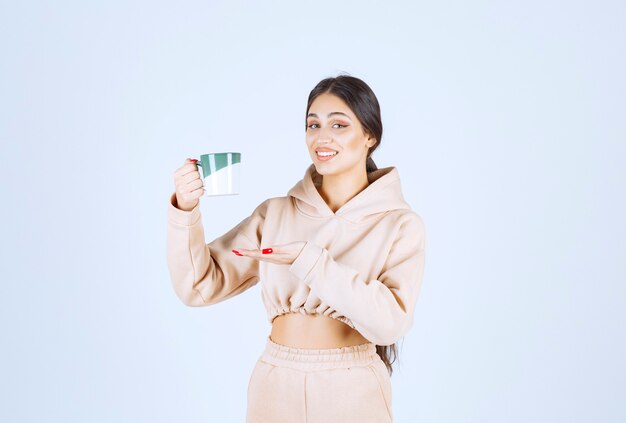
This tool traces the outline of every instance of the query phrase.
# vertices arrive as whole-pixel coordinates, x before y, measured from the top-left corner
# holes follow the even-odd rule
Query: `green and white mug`
[[[235,195],[239,194],[240,179],[241,153],[237,152],[222,152],[218,153],[212,153],[202,154],[196,165],[201,167],[201,174],[205,196]]]

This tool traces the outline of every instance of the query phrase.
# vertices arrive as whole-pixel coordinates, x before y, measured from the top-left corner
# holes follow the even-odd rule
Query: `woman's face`
[[[311,157],[319,174],[329,174],[342,173],[360,165],[364,170],[368,149],[376,143],[375,138],[368,139],[359,121],[346,104],[338,97],[327,92],[318,96],[311,105],[307,116],[306,143]],[[333,150],[337,152],[334,156],[328,158],[318,155],[318,150]]]

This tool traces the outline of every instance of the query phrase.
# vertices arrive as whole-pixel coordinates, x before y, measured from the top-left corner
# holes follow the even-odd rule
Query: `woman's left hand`
[[[277,264],[282,264],[291,265],[297,257],[304,246],[307,242],[301,241],[289,243],[286,244],[275,245],[270,248],[256,249],[240,249],[240,248],[232,250],[233,253],[240,256],[245,256]]]

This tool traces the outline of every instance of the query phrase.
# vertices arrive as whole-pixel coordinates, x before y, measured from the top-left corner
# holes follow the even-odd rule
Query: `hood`
[[[367,174],[369,185],[346,203],[334,213],[321,196],[318,190],[322,182],[322,176],[316,170],[315,165],[311,164],[306,170],[303,178],[288,191],[287,195],[293,197],[298,208],[307,215],[315,217],[324,217],[339,216],[349,221],[356,223],[373,215],[397,209],[411,209],[403,198],[398,170],[393,166],[378,169]]]

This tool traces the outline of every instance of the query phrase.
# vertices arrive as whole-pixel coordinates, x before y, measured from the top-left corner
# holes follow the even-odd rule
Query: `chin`
[[[343,169],[335,163],[326,163],[314,161],[315,168],[318,174],[323,175],[330,175],[337,174],[341,173]]]

